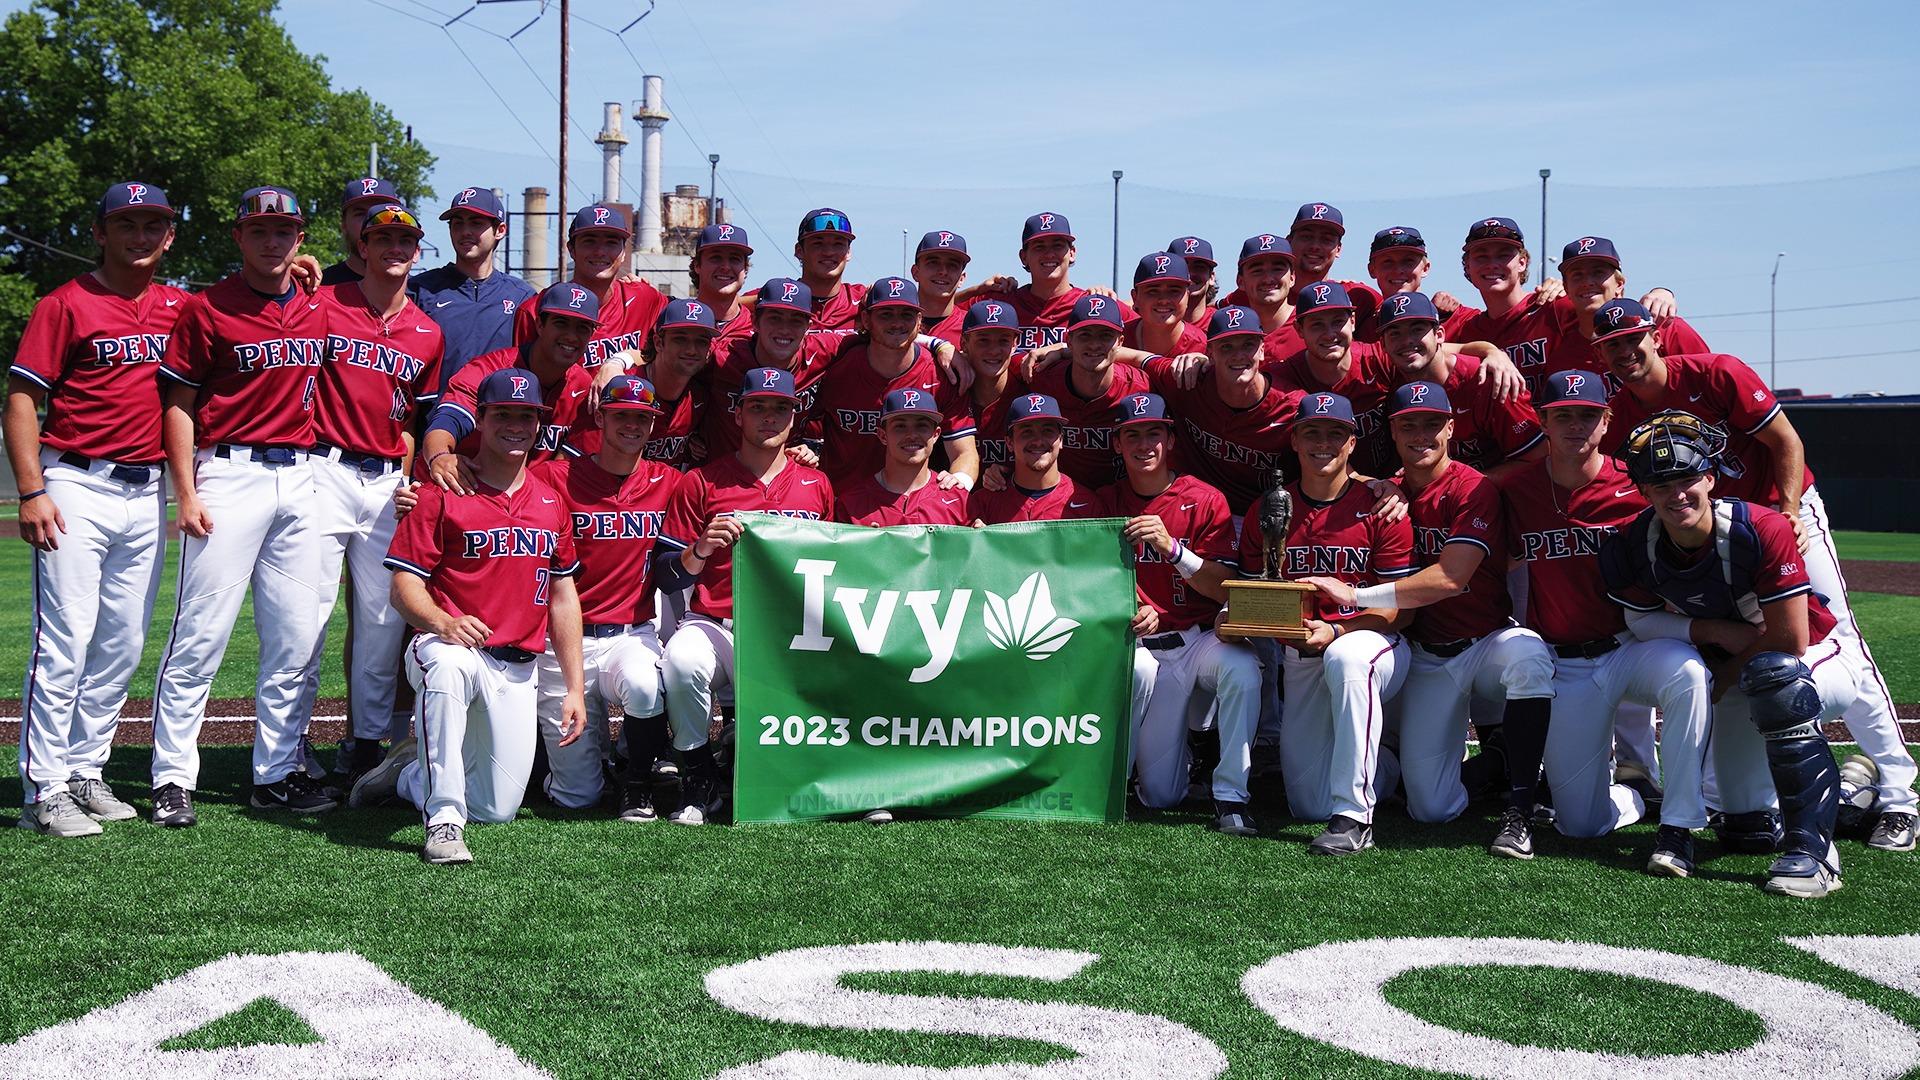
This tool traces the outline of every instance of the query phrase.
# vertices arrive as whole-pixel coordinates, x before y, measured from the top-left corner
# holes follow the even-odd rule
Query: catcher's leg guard
[[[1823,706],[1810,672],[1798,658],[1782,652],[1759,653],[1745,664],[1737,688],[1751,700],[1751,718],[1765,741],[1768,764],[1780,804],[1783,827],[1782,852],[1772,871],[1775,876],[1811,876],[1820,865],[1837,874],[1829,860],[1839,804],[1840,773],[1819,727]]]

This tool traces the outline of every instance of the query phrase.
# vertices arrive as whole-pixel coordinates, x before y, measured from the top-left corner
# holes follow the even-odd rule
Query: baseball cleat
[[[44,835],[66,838],[100,835],[104,830],[101,825],[83,810],[70,793],[62,791],[24,807],[18,824],[20,828],[30,829]]]
[[[679,777],[681,771],[678,763],[667,757],[657,758],[652,764],[651,771],[657,777]]]
[[[1722,844],[1732,851],[1745,854],[1774,854],[1778,849],[1782,835],[1782,822],[1776,812],[1767,810],[1724,813],[1717,820],[1710,814],[1709,825],[1716,830]]]
[[[1821,861],[1801,852],[1789,852],[1774,861],[1769,870],[1769,877],[1763,886],[1763,890],[1771,894],[1805,898],[1823,897],[1841,888],[1842,884],[1839,874]]]
[[[1879,803],[1877,766],[1865,755],[1855,754],[1844,760],[1839,769],[1840,780],[1839,805],[1836,832],[1852,834],[1868,831],[1874,825],[1874,812]]]
[[[276,783],[254,785],[250,802],[251,808],[259,810],[284,810],[304,814],[322,813],[335,809],[339,804],[337,799],[329,796],[326,789],[306,773],[295,771]]]
[[[1890,852],[1910,852],[1916,849],[1916,814],[1890,811],[1881,813],[1867,842],[1869,847]]]
[[[889,824],[895,822],[895,816],[890,810],[883,808],[879,808],[866,812],[860,820],[865,823],[877,825]]]
[[[683,825],[706,825],[717,812],[722,803],[717,782],[709,776],[694,775],[686,778],[683,784],[683,803],[668,817],[672,823]]]
[[[1489,846],[1489,854],[1523,860],[1531,860],[1534,856],[1528,812],[1510,806],[1503,812],[1498,833]]]
[[[347,799],[348,806],[355,809],[379,805],[396,797],[398,780],[404,767],[418,757],[418,744],[415,739],[407,738],[396,742],[381,762],[356,781]]]
[[[1246,837],[1258,836],[1257,824],[1251,816],[1245,803],[1215,800],[1215,818],[1210,827],[1215,831],[1228,835]]]
[[[383,748],[378,740],[354,738],[350,744],[344,743],[336,763],[338,775],[343,776],[349,789],[363,776],[380,764],[384,756]]]
[[[192,792],[177,784],[168,783],[152,790],[152,823],[158,826],[174,828],[194,826],[198,821],[192,805]]]
[[[658,821],[658,815],[650,786],[645,783],[632,783],[624,786],[622,790],[618,820],[627,822],[644,823]]]
[[[1661,825],[1658,831],[1655,847],[1646,866],[1648,874],[1684,878],[1691,876],[1695,868],[1693,856],[1693,837],[1689,830],[1674,826]]]
[[[1635,761],[1623,760],[1617,763],[1614,773],[1614,783],[1627,787],[1641,796],[1648,816],[1656,815],[1663,800],[1663,789],[1654,781],[1650,767]]]
[[[1343,815],[1335,815],[1330,820],[1327,829],[1310,842],[1308,850],[1310,854],[1333,855],[1351,855],[1374,847],[1371,825]]]
[[[87,816],[97,821],[112,821],[129,820],[137,817],[137,810],[131,805],[117,797],[108,784],[97,778],[76,778],[69,781],[68,789],[74,801]]]
[[[464,830],[461,824],[448,822],[429,826],[421,857],[424,862],[435,865],[469,864],[473,862],[473,855],[464,840]]]

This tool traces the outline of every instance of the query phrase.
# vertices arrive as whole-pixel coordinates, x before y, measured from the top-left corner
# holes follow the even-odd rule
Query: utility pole
[[[707,156],[710,164],[709,205],[709,224],[717,224],[717,164],[720,159],[720,154],[712,153]]]
[[[1540,254],[1538,275],[1536,285],[1543,284],[1548,262],[1547,231],[1547,184],[1552,170],[1543,168],[1538,171],[1541,182],[1541,224],[1539,242]]]
[[[1769,382],[1772,389],[1778,390],[1777,367],[1777,348],[1775,323],[1777,312],[1777,280],[1780,263],[1788,253],[1778,252],[1773,266],[1770,283],[1769,326],[1770,371]]]
[[[909,234],[907,229],[901,229],[902,246],[901,248],[902,254],[900,276],[906,277],[909,267]]]
[[[1117,293],[1118,284],[1119,254],[1118,238],[1119,230],[1119,206],[1120,184],[1124,171],[1116,169],[1111,172],[1114,183],[1113,208],[1113,232],[1112,277],[1111,288]]]
[[[370,146],[369,169],[366,175],[370,177],[379,177],[378,152],[378,142],[373,142]]]
[[[568,279],[566,238],[567,220],[567,192],[570,48],[570,0],[560,0],[559,117],[559,135],[558,186],[556,192],[558,203],[558,229],[561,235],[556,282]]]

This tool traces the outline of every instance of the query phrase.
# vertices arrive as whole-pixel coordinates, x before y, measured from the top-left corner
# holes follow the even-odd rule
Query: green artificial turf
[[[1156,813],[1119,826],[957,821],[707,828],[620,824],[601,814],[524,810],[518,822],[470,829],[475,866],[433,869],[418,862],[419,816],[401,807],[292,820],[238,809],[248,751],[216,747],[206,752],[198,828],[165,832],[140,821],[109,824],[103,837],[62,842],[0,827],[0,895],[21,934],[0,955],[0,1044],[111,1003],[233,952],[355,951],[416,992],[447,1007],[556,1077],[699,1077],[796,1048],[927,1067],[1058,1059],[1065,1051],[1047,1044],[927,1034],[845,1032],[757,1021],[718,1006],[702,988],[707,972],[784,949],[881,941],[950,941],[1087,950],[1100,958],[1066,981],[914,975],[855,976],[848,986],[895,992],[978,994],[1105,1006],[1167,1017],[1208,1037],[1228,1056],[1228,1077],[1412,1075],[1406,1071],[1282,1031],[1239,991],[1241,976],[1277,954],[1325,942],[1391,936],[1503,936],[1592,942],[1706,957],[1818,983],[1920,1026],[1920,1001],[1833,968],[1779,940],[1788,935],[1910,932],[1920,859],[1843,843],[1847,889],[1819,902],[1770,898],[1758,889],[1766,857],[1726,855],[1703,834],[1697,878],[1655,879],[1640,872],[1653,838],[1647,824],[1587,843],[1542,834],[1532,863],[1491,859],[1482,850],[1495,825],[1482,807],[1450,826],[1417,826],[1396,810],[1381,811],[1377,849],[1349,859],[1313,859],[1303,845],[1319,828],[1260,805],[1266,835],[1246,841],[1208,832],[1200,813]],[[1534,1044],[1646,1053],[1727,1050],[1752,1042],[1755,1018],[1725,1001],[1638,980],[1528,968],[1498,971],[1440,968],[1397,978],[1387,989],[1394,1003],[1448,1027]],[[302,1024],[265,1007],[205,1026],[176,1045],[219,1046],[304,1039]],[[120,748],[108,773],[128,794],[144,793],[145,749]],[[18,780],[0,778],[0,800],[18,800]]]
[[[1871,593],[1849,593],[1849,600],[1876,663],[1887,682],[1894,700],[1899,703],[1920,703],[1920,598]]]
[[[1841,558],[1876,561],[1920,562],[1920,533],[1867,532],[1863,531],[1835,531],[1833,535]]]

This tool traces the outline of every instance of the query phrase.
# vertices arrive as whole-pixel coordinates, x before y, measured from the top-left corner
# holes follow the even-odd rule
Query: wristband
[[[21,495],[18,500],[19,505],[23,505],[33,499],[47,494],[47,489],[43,487],[32,492]]]
[[[1345,625],[1343,621],[1337,621],[1330,624],[1334,639],[1337,640],[1345,633]]]
[[[431,455],[430,454],[425,463],[427,467],[431,467],[433,463],[439,457],[454,453],[452,450],[442,450]]]
[[[1183,578],[1191,579],[1204,567],[1204,559],[1176,539],[1172,560],[1176,569]]]
[[[1355,605],[1359,608],[1398,608],[1395,583],[1386,583],[1358,589],[1355,595]]]
[[[973,490],[975,483],[974,477],[968,474],[957,472],[948,474],[955,480],[954,485],[965,491],[971,492]]]

